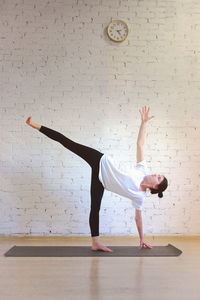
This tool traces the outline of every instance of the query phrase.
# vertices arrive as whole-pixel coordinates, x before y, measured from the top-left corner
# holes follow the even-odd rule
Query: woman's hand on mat
[[[155,117],[153,116],[149,116],[150,107],[145,106],[143,107],[139,110],[141,117],[141,121],[142,123],[146,123],[147,122],[153,118]]]
[[[147,243],[142,240],[140,240],[140,248],[149,248],[149,249],[153,248],[151,245]]]

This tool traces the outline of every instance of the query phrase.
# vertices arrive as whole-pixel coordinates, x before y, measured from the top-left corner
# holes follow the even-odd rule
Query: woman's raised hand
[[[153,118],[155,117],[153,116],[149,116],[150,107],[145,106],[143,107],[139,110],[141,116],[141,120],[144,124],[145,123],[152,119]]]

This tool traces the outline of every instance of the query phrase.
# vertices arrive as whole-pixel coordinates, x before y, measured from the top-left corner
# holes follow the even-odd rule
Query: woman
[[[150,108],[146,106],[139,110],[141,117],[141,123],[137,140],[137,163],[131,174],[126,174],[118,170],[113,164],[112,160],[104,154],[94,149],[77,143],[69,139],[60,133],[44,126],[39,125],[33,121],[30,116],[26,121],[27,124],[36,129],[48,137],[60,143],[65,147],[85,160],[90,165],[92,170],[91,179],[90,196],[91,194],[91,207],[89,219],[92,241],[92,250],[95,251],[99,250],[107,252],[112,252],[112,250],[104,245],[100,240],[99,235],[99,213],[104,190],[105,189],[131,199],[135,210],[135,219],[140,239],[140,248],[152,248],[152,246],[144,241],[142,218],[141,210],[147,189],[150,189],[152,194],[158,194],[158,197],[163,197],[163,191],[167,188],[168,184],[167,179],[162,175],[149,175],[144,158],[144,145],[146,123],[154,117],[149,115]]]

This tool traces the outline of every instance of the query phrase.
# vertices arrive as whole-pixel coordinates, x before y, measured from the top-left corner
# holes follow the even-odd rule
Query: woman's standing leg
[[[93,170],[92,169],[91,184],[90,190],[91,202],[91,208],[89,217],[89,221],[91,232],[91,236],[94,237],[99,236],[99,214],[101,205],[101,201],[103,196],[104,191],[104,187],[103,186],[99,180],[97,175],[95,171]]]
[[[92,245],[92,250],[96,251],[97,250],[101,250],[107,252],[112,252],[112,250],[104,245],[104,244],[100,242],[99,235],[99,216],[101,204],[102,196],[103,198],[104,188],[98,177],[98,173],[99,167],[98,165],[97,167],[92,169],[91,186],[90,195],[91,193],[91,207],[89,219],[90,229],[91,227]]]

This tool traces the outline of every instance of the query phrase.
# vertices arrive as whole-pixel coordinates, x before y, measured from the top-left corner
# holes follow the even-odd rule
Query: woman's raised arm
[[[137,141],[137,156],[136,154],[137,163],[142,162],[140,161],[144,160],[144,148],[145,136],[146,126],[147,122],[153,118],[155,117],[153,116],[150,117],[149,114],[150,108],[145,106],[141,109],[139,110],[141,117],[141,124],[139,130]]]

